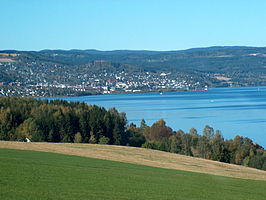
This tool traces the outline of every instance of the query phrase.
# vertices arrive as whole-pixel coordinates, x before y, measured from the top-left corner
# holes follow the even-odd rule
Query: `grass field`
[[[122,146],[109,145],[89,144],[45,143],[34,143],[32,142],[28,143],[18,142],[0,141],[0,148],[5,148],[27,150],[31,150],[49,152],[86,157],[130,163],[135,164],[146,165],[156,167],[181,170],[215,175],[257,180],[262,180],[266,181],[266,171],[259,170],[252,168],[213,161],[199,158],[195,158],[187,156],[165,152],[148,149]]]
[[[23,199],[27,200],[36,199],[89,199],[94,200],[101,199],[105,200],[112,199],[116,200],[123,199],[154,199],[167,200],[171,199],[180,200],[266,200],[266,181],[250,180],[231,178],[204,174],[152,167],[111,161],[82,157],[43,152],[7,149],[0,149],[0,200],[11,200]]]

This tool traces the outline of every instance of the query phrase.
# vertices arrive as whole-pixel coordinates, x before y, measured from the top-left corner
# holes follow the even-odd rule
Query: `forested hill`
[[[198,48],[179,51],[140,51],[124,50],[108,51],[86,50],[56,50],[26,51],[4,50],[0,51],[0,82],[3,85],[15,85],[21,87],[21,93],[25,94],[22,87],[31,88],[33,96],[70,95],[74,95],[87,93],[120,92],[132,91],[185,90],[199,90],[205,87],[250,86],[266,85],[266,47],[210,47],[208,48]],[[19,94],[17,90],[12,94]],[[43,95],[38,91],[42,89]],[[147,80],[144,85],[144,80]]]
[[[229,66],[233,66],[235,67],[228,70],[233,71],[238,70],[249,71],[254,68],[262,70],[265,67],[266,47],[240,47],[236,46],[234,47],[220,47],[198,48],[176,51],[147,51],[119,50],[109,51],[87,50],[53,50],[31,51],[13,51],[7,50],[0,51],[1,54],[6,53],[19,54],[27,60],[37,60],[47,62],[52,62],[56,64],[76,65],[83,64],[98,60],[114,62],[124,64],[131,64],[144,70],[154,70],[159,69],[170,70],[182,70],[186,71],[191,69],[193,70],[209,72],[209,71],[216,72],[226,72]]]

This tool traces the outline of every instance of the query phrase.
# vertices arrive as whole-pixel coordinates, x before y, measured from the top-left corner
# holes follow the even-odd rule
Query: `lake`
[[[140,120],[144,118],[148,125],[152,125],[156,121],[160,119],[164,119],[167,125],[176,130],[181,129],[187,132],[193,127],[197,129],[200,134],[205,125],[211,125],[215,130],[219,128],[226,139],[232,138],[237,135],[246,136],[266,148],[266,87],[240,87],[236,88],[216,88],[205,91],[175,92],[163,93],[164,94],[154,93],[140,93],[128,94],[106,95],[99,95],[75,97],[68,97],[56,98],[71,101],[75,101],[84,102],[88,104],[93,104],[107,108],[116,107],[119,112],[125,112],[129,123],[133,122],[139,126]]]

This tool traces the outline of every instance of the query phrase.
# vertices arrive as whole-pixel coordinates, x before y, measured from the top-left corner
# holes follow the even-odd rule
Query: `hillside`
[[[266,171],[259,170],[236,165],[229,164],[213,161],[181,155],[147,149],[130,147],[109,145],[79,144],[53,143],[32,143],[10,142],[0,141],[0,148],[28,150],[40,151],[57,153],[71,155],[93,158],[116,161],[150,166],[163,168],[180,170],[208,174],[230,177],[247,179],[262,180],[266,181]]]
[[[3,95],[46,96],[60,96],[80,95],[100,93],[115,93],[141,91],[141,92],[154,91],[203,90],[205,86],[212,87],[245,86],[262,86],[266,85],[266,47],[210,47],[208,48],[200,48],[177,51],[132,51],[128,50],[110,51],[84,50],[68,50],[18,51],[0,51],[0,60],[1,70],[7,74],[0,76],[0,83],[6,87],[1,86]],[[5,62],[9,60],[13,62]]]
[[[228,199],[232,200],[247,199],[252,200],[265,199],[266,193],[265,194],[266,181],[246,180],[188,172],[177,170],[172,170],[139,165],[96,159],[42,152],[7,149],[0,149],[0,196],[1,200],[8,200],[19,199],[23,200],[40,199],[82,199],[105,200],[112,199],[116,200],[129,199],[150,199],[167,200],[171,199],[180,200],[223,200]]]

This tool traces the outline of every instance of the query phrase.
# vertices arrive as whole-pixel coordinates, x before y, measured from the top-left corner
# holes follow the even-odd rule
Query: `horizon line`
[[[63,49],[60,48],[56,49],[52,49],[47,48],[38,50],[28,50],[10,49],[0,49],[0,52],[7,51],[21,51],[28,52],[35,51],[33,52],[50,51],[99,51],[104,52],[123,51],[138,51],[157,52],[169,52],[180,51],[184,51],[196,49],[200,49],[215,48],[228,48],[232,47],[245,48],[265,48],[266,46],[248,46],[242,45],[244,46],[234,45],[216,45],[214,46],[207,46],[195,47],[183,49],[179,49],[163,50],[158,50],[140,49],[113,49],[109,50],[97,49],[91,48],[93,49],[77,49],[79,48]]]

